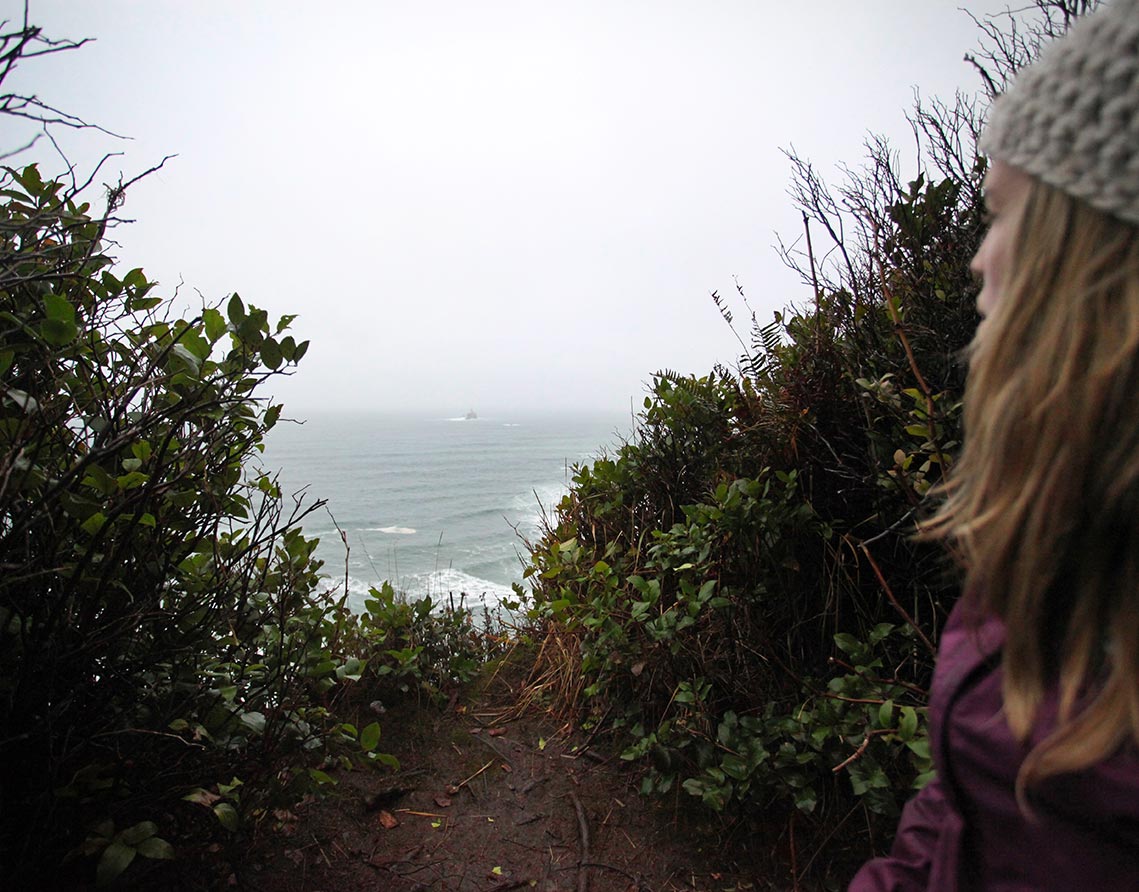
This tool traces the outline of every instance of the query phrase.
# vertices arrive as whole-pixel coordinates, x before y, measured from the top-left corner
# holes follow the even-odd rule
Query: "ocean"
[[[337,527],[346,534],[349,603],[360,610],[369,589],[388,581],[411,599],[429,595],[436,601],[465,594],[467,604],[491,606],[512,595],[511,583],[521,583],[526,540],[534,541],[540,533],[542,513],[550,515],[570,484],[573,466],[614,450],[632,429],[631,415],[516,412],[489,413],[473,418],[443,414],[393,415],[353,411],[315,411],[293,416],[303,424],[282,419],[268,435],[262,463],[268,471],[277,471],[286,503],[302,492],[307,502],[327,498],[327,507],[311,514],[302,522],[306,535],[320,537],[317,552],[332,585],[344,585],[346,552]]]

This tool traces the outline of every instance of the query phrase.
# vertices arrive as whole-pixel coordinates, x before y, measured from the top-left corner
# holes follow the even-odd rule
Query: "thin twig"
[[[789,820],[789,826],[790,864],[793,886],[793,892],[799,892],[800,889],[799,880],[800,873],[797,867],[797,852],[795,836],[795,823],[797,811],[792,809]]]
[[[460,784],[455,785],[456,790],[460,789],[476,778],[488,769],[492,764],[493,766],[495,760],[491,760],[469,777],[459,783]]]
[[[581,844],[581,853],[579,863],[578,885],[578,892],[588,892],[588,874],[586,869],[590,855],[589,850],[590,846],[589,831],[583,807],[575,792],[571,790],[569,794],[577,814]]]
[[[311,834],[314,843],[318,849],[328,867],[331,868],[332,866],[331,862],[315,835],[316,834]]]
[[[895,596],[876,562],[865,544],[861,544],[860,548],[867,558],[881,586],[887,597],[906,622],[915,632],[932,654],[936,654],[936,649],[930,640],[909,614],[902,606]]]
[[[636,885],[638,890],[643,890],[649,888],[640,875],[634,874],[614,865],[602,862],[591,862],[585,862],[582,866],[598,868],[608,870],[623,875]]]
[[[837,773],[863,756],[870,742],[873,737],[888,734],[894,734],[898,733],[898,728],[890,728],[888,729],[877,729],[868,731],[858,748],[845,760],[832,768],[832,773]]]

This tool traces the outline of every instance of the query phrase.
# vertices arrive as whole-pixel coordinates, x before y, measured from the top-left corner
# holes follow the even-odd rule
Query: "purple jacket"
[[[1014,794],[1015,776],[1029,747],[1016,741],[1002,716],[1000,653],[1005,629],[998,619],[989,619],[977,630],[966,625],[957,606],[942,633],[930,699],[930,738],[938,777],[905,806],[890,856],[869,861],[854,878],[849,892],[972,890],[1087,890],[1139,890],[1139,751],[1132,743],[1089,770],[1051,777],[1030,791],[1031,818],[1019,811]],[[1047,699],[1031,743],[1038,743],[1054,725],[1055,695]]]

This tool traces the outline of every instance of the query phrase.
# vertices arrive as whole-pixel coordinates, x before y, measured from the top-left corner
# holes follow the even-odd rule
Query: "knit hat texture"
[[[1018,74],[1009,90],[994,101],[980,145],[992,158],[1002,160],[1097,208],[1139,226],[1139,0],[1116,0],[1077,22],[1067,34],[1045,47],[1038,60]]]

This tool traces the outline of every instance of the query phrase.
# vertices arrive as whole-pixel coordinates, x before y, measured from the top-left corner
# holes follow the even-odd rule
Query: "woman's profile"
[[[1116,0],[1085,18],[1043,52],[994,103],[981,144],[991,161],[985,184],[991,226],[972,266],[983,282],[977,308],[984,317],[969,352],[964,447],[927,534],[948,540],[965,561],[966,588],[942,635],[930,702],[930,733],[938,777],[906,806],[891,855],[870,862],[854,877],[851,890],[1034,889],[1139,889],[1139,0]]]

